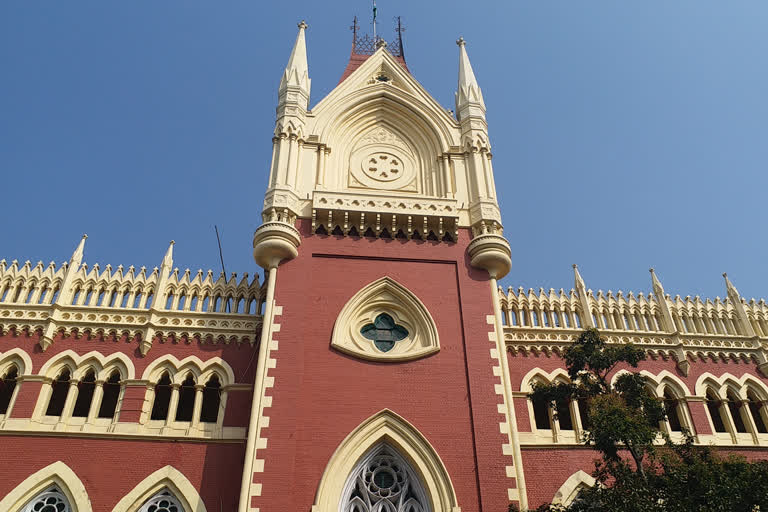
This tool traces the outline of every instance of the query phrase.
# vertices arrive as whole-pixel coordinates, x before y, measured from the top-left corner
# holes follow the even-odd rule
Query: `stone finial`
[[[456,94],[456,112],[461,117],[463,111],[466,111],[468,107],[473,113],[466,112],[464,115],[477,116],[484,116],[485,108],[482,92],[477,81],[465,47],[466,43],[462,36],[456,41],[459,48],[459,69],[458,86]]]
[[[308,29],[308,26],[305,20],[301,20],[297,25],[297,26],[300,30],[304,30]]]
[[[456,44],[461,47],[464,47],[466,43],[466,42],[462,36],[460,36],[459,39],[456,40]]]

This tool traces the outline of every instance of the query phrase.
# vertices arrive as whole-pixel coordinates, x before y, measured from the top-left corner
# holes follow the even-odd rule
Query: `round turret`
[[[498,234],[486,233],[475,237],[469,245],[467,250],[471,260],[470,262],[473,267],[486,269],[492,278],[501,279],[511,270],[511,254],[510,245],[504,237]]]
[[[256,230],[253,241],[253,253],[256,263],[260,266],[266,269],[276,268],[282,260],[288,260],[292,259],[298,255],[297,249],[300,244],[300,235],[297,229],[287,223],[280,221],[270,221],[265,223]]]

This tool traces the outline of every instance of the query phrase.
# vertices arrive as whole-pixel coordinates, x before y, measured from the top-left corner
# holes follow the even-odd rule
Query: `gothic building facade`
[[[591,292],[575,267],[575,287],[569,291],[500,290],[497,282],[511,270],[511,250],[502,230],[484,100],[462,39],[458,40],[459,66],[455,113],[440,106],[408,71],[401,43],[355,36],[351,58],[338,86],[309,110],[310,82],[303,21],[279,87],[270,177],[263,204],[263,222],[252,239],[255,262],[265,270],[266,280],[174,269],[172,242],[157,269],[86,265],[84,236],[67,264],[0,262],[0,444],[13,469],[0,482],[0,510],[16,512],[218,512],[222,511],[403,512],[501,512],[512,502],[525,509],[550,501],[566,503],[591,481],[594,453],[578,441],[588,425],[577,402],[561,404],[558,413],[528,397],[533,383],[568,380],[560,354],[582,328],[596,326],[610,342],[634,342],[652,356],[639,367],[673,412],[664,426],[673,438],[688,428],[698,443],[718,445],[749,457],[765,457],[768,444],[768,307],[764,301],[745,301],[726,277],[727,299],[670,298],[652,269],[650,294]]]

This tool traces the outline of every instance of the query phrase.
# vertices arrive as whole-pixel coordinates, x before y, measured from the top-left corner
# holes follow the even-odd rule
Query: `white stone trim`
[[[436,352],[440,349],[437,327],[426,306],[408,289],[390,277],[385,276],[363,287],[344,305],[335,323],[331,341],[331,347],[347,354],[365,359],[385,362],[411,360],[423,357]],[[377,349],[372,341],[365,338],[359,331],[363,326],[372,322],[381,313],[386,313],[393,317],[396,322],[405,326],[409,333],[406,339],[396,342],[393,348],[386,353]]]
[[[148,500],[166,488],[181,502],[184,507],[185,512],[207,512],[206,507],[196,488],[182,473],[172,466],[168,465],[149,475],[120,500],[114,508],[112,512],[133,512],[137,510]]]
[[[91,504],[86,490],[82,482],[72,470],[63,461],[57,461],[41,469],[28,477],[18,485],[0,501],[0,511],[18,511],[37,495],[54,485],[65,495],[72,508],[72,512],[92,512]]]
[[[461,512],[450,477],[440,457],[426,438],[410,423],[390,410],[384,409],[363,422],[344,439],[331,457],[321,478],[311,512],[338,512],[345,483],[358,461],[376,445],[384,442],[401,453],[422,480],[423,485],[431,504],[431,510],[437,512]]]
[[[572,504],[581,489],[585,487],[593,487],[596,483],[596,479],[582,470],[579,470],[570,476],[563,484],[555,494],[552,500],[552,504],[568,506]]]

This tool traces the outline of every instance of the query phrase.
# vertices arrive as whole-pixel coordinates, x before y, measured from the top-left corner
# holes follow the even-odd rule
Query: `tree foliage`
[[[588,512],[608,510],[622,512],[743,512],[768,511],[768,461],[749,462],[741,456],[720,456],[714,448],[695,445],[691,435],[685,431],[685,442],[673,443],[661,426],[667,415],[663,403],[654,396],[645,377],[636,372],[623,372],[611,383],[612,372],[621,364],[634,369],[646,357],[643,350],[632,345],[608,345],[594,328],[582,331],[573,345],[563,353],[571,382],[534,386],[531,399],[547,401],[556,417],[559,404],[574,400],[589,404],[586,414],[590,430],[584,434],[583,442],[593,447],[602,457],[596,461],[594,475],[599,485],[581,491],[577,500],[568,507],[547,504],[538,508],[536,512]]]

